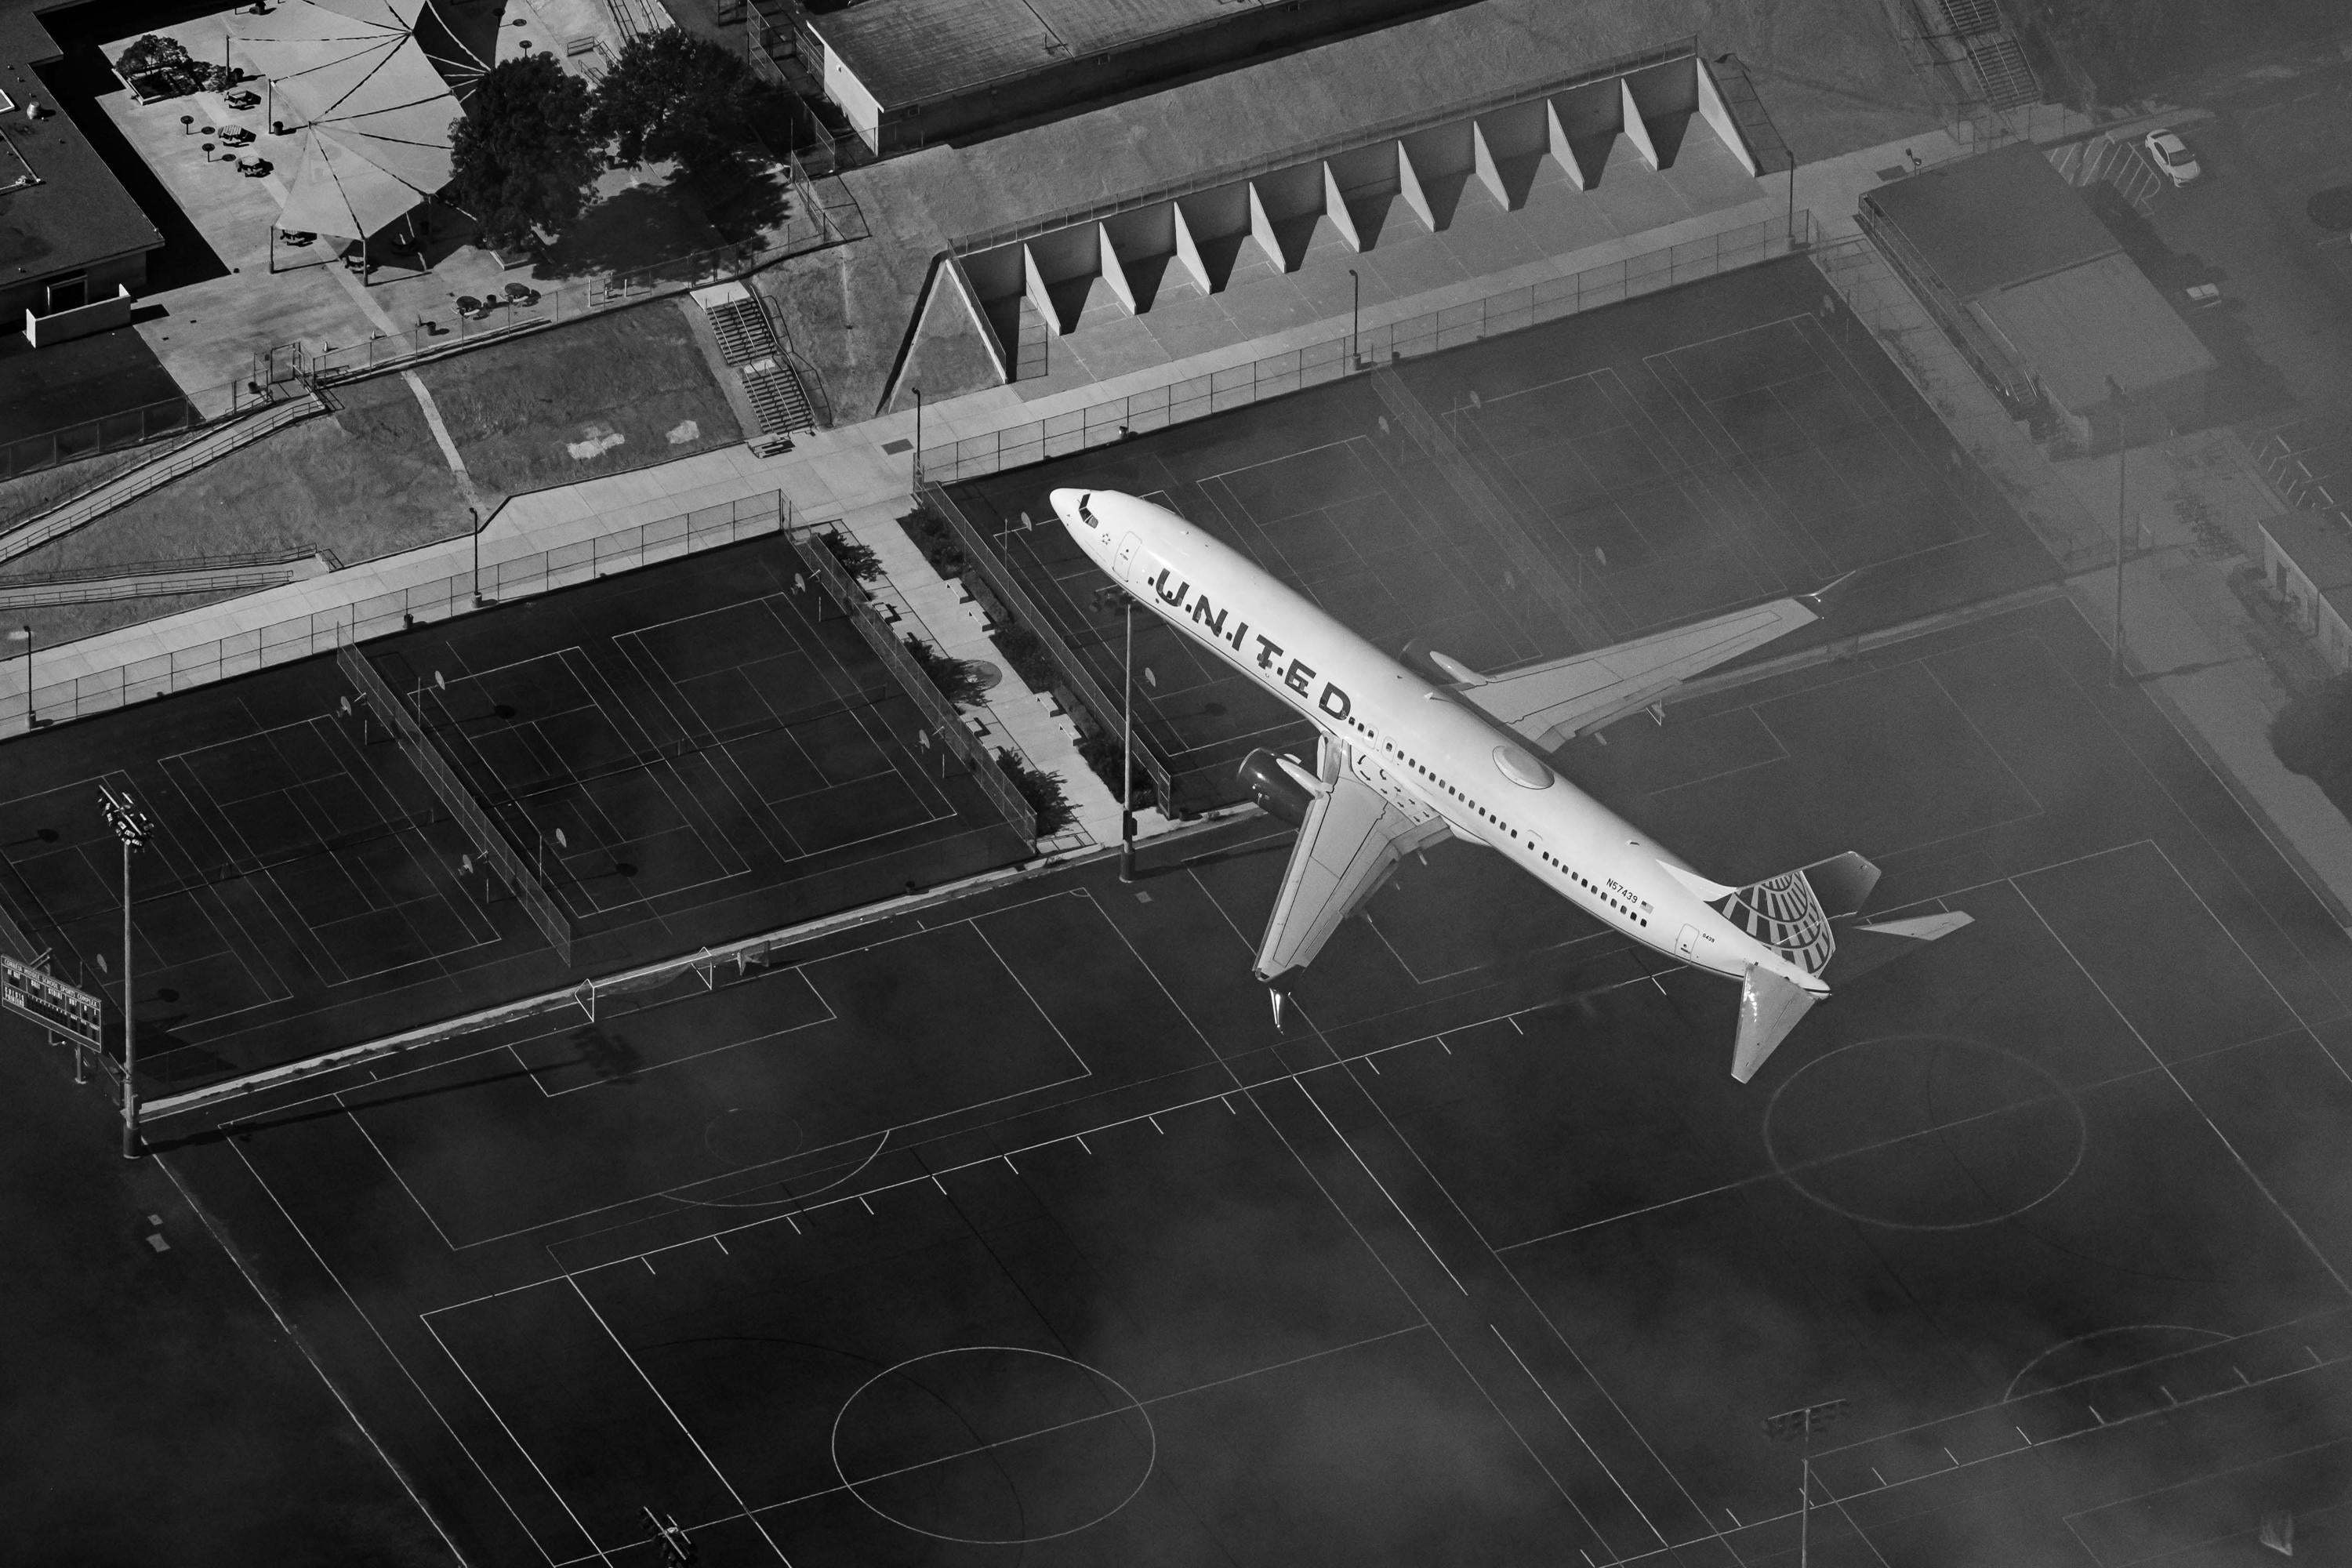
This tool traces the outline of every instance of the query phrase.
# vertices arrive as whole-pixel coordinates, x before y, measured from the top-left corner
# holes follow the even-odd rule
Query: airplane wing
[[[1338,926],[1386,882],[1402,856],[1446,837],[1450,831],[1443,817],[1429,813],[1420,821],[1339,761],[1338,747],[1327,740],[1318,770],[1321,790],[1308,805],[1255,964],[1257,977],[1280,990],[1282,977],[1310,963]]]
[[[1686,679],[1818,619],[1817,615],[1796,598],[1787,598],[1605,648],[1528,667],[1498,676],[1479,678],[1449,660],[1444,668],[1458,676],[1473,676],[1455,688],[1462,698],[1547,751],[1663,699]]]

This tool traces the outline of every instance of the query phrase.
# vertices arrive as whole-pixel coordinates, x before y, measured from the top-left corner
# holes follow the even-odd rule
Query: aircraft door
[[[1676,950],[1679,955],[1686,960],[1694,958],[1698,934],[1695,926],[1686,924],[1682,927],[1676,941]]]
[[[1120,582],[1132,584],[1138,581],[1136,563],[1139,543],[1139,535],[1130,532],[1125,536],[1117,555],[1116,573]]]

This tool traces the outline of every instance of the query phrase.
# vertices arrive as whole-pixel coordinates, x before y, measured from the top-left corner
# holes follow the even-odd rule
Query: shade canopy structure
[[[446,148],[439,152],[437,172],[413,173],[419,165],[415,148],[352,132],[337,124],[320,124],[306,129],[302,152],[275,226],[285,232],[307,231],[341,238],[363,239],[404,217],[447,182],[449,163]]]
[[[277,227],[362,239],[402,217],[451,179],[451,125],[463,112],[442,70],[421,45],[416,26],[430,15],[428,0],[286,0],[265,14],[234,13],[230,18],[233,40],[255,70],[269,79],[273,116],[300,126],[303,142]]]
[[[468,81],[488,68],[440,18],[427,0],[286,0],[266,13],[235,12],[227,19],[231,42],[254,71],[268,79],[274,91],[285,95],[305,121],[329,117],[350,107],[374,109],[449,92],[448,80]]]

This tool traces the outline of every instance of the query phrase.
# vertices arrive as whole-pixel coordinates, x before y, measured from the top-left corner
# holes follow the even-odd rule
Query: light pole
[[[915,426],[914,441],[911,455],[911,468],[914,489],[919,494],[922,482],[922,425],[923,394],[919,387],[912,388],[915,398]]]
[[[26,715],[28,731],[40,726],[36,715],[34,689],[34,662],[35,633],[30,625],[26,623],[18,629],[6,633],[8,640],[22,640],[25,646]]]
[[[1132,754],[1132,675],[1133,598],[1122,595],[1125,611],[1125,656],[1123,663],[1121,868],[1121,882],[1131,883],[1134,879],[1134,818],[1132,809],[1133,759]],[[1162,801],[1160,806],[1164,814],[1168,804]]]
[[[2124,634],[2124,594],[2126,478],[2127,449],[2127,421],[2125,394],[2111,374],[2105,379],[2117,413],[2118,455],[2118,482],[2116,534],[2116,558],[2114,632],[2111,652],[2109,684],[2114,687],[2122,683],[2122,662]]]
[[[473,603],[476,607],[484,607],[490,603],[481,593],[479,578],[479,536],[482,529],[478,508],[468,508],[471,521]]]
[[[1801,1440],[1801,1480],[1800,1568],[1809,1568],[1810,1473],[1810,1436],[1814,1431],[1822,1429],[1851,1413],[1849,1401],[1839,1398],[1763,1418],[1761,1425],[1769,1440],[1778,1443],[1795,1436]]]
[[[1351,369],[1361,369],[1361,363],[1359,337],[1360,311],[1360,280],[1357,268],[1349,268],[1351,283],[1351,328],[1349,340]]]
[[[122,1155],[127,1161],[139,1158],[138,1104],[135,1074],[135,1013],[133,976],[131,867],[132,850],[146,847],[154,830],[152,822],[129,796],[101,784],[101,811],[121,845],[123,931],[122,978],[123,1042],[122,1063]]]

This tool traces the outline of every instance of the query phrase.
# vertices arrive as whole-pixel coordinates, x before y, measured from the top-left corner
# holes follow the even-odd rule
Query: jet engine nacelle
[[[1251,751],[1239,765],[1238,777],[1255,801],[1265,812],[1294,826],[1302,826],[1315,794],[1303,780],[1313,776],[1298,764],[1262,748]]]

